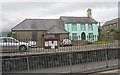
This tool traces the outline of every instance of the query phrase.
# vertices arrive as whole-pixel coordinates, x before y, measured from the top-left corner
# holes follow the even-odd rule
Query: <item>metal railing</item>
[[[81,40],[80,36],[76,37],[76,39],[70,38],[68,39],[68,37],[63,37],[65,38],[62,37],[56,41],[58,43],[53,45],[56,47],[52,48],[50,41],[47,42],[48,47],[47,50],[45,46],[46,42],[45,44],[46,41],[42,40],[44,39],[39,39],[36,41],[34,41],[30,39],[16,39],[18,40],[17,42],[12,39],[13,40],[9,40],[5,42],[4,41],[5,40],[2,40],[3,42],[0,43],[2,49],[3,55],[6,54],[30,54],[35,53],[33,54],[37,53],[36,54],[40,53],[39,54],[59,52],[75,51],[83,51],[81,50],[85,51],[92,50],[101,49],[114,48],[118,48],[118,41],[114,39],[110,40],[112,39],[109,40],[103,39],[101,41],[100,37],[98,40],[97,36],[93,36],[92,39],[92,41],[91,39],[90,41],[91,37],[87,37],[87,39],[85,40]],[[63,40],[66,39],[67,39],[69,40],[65,42],[66,41],[61,41]],[[52,39],[54,38],[50,38],[48,39]]]
[[[2,42],[3,45],[1,45],[2,47],[2,52],[0,53],[2,58],[2,72],[20,72],[24,71],[29,72],[33,70],[38,70],[50,68],[61,67],[69,66],[70,68],[70,73],[72,70],[72,66],[77,65],[86,65],[86,67],[88,67],[87,64],[91,63],[102,62],[100,61],[105,61],[104,66],[102,66],[106,68],[110,67],[109,62],[109,60],[117,60],[118,58],[119,51],[118,51],[120,48],[118,45],[118,41],[115,39],[110,40],[110,36],[109,35],[109,39],[97,38],[99,36],[93,36],[91,40],[91,37],[87,37],[87,39],[85,40],[81,40],[80,35],[79,37],[75,37],[75,39],[66,37],[58,39],[57,41],[57,45],[55,44],[54,46],[58,46],[56,47],[52,47],[53,45],[50,45],[46,50],[45,43],[47,41],[41,40],[43,39],[35,41],[34,41],[30,39],[16,39],[18,40],[17,42],[9,40],[9,42],[4,42],[4,39]],[[69,39],[71,43],[66,43],[61,40],[68,39]],[[21,50],[24,49],[26,48],[19,49],[22,47],[20,46],[27,46],[26,49],[27,50]],[[86,70],[87,69],[83,68],[79,70],[81,71],[79,72],[86,71]],[[54,38],[50,38],[48,39],[52,39]],[[49,46],[49,41],[48,44]],[[23,43],[24,41],[24,45]],[[93,69],[92,67],[91,69]],[[31,42],[33,43],[30,43]],[[17,44],[14,44],[15,43]],[[21,44],[22,42],[22,45]]]
[[[13,57],[15,56],[11,57],[3,57],[2,62],[2,69],[3,73],[6,72],[19,72],[24,71],[28,72],[33,70],[37,70],[49,68],[59,67],[70,66],[71,69],[73,65],[77,65],[81,64],[84,65],[82,64],[86,65],[85,64],[98,62],[105,61],[105,66],[103,66],[104,69],[104,67],[108,68],[109,66],[108,64],[109,60],[117,60],[118,58],[118,49],[107,49],[103,50],[105,49],[101,50],[88,51],[76,52],[72,52],[60,53],[44,54],[36,55],[32,56],[28,56],[20,57],[21,56]],[[82,70],[81,68],[81,72],[87,70],[83,68]],[[94,67],[92,68],[91,69],[91,70],[95,68]]]

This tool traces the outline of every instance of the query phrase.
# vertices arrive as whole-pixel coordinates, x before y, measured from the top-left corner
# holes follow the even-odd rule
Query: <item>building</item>
[[[88,9],[87,12],[88,16],[86,17],[74,17],[66,16],[62,16],[58,19],[26,19],[14,27],[12,28],[13,36],[14,38],[19,39],[27,39],[36,40],[40,39],[44,37],[45,38],[51,38],[49,37],[57,38],[61,40],[61,37],[66,37],[67,39],[68,35],[73,38],[70,39],[74,39],[76,38],[79,40],[97,41],[97,37],[95,38],[94,39],[94,35],[98,36],[98,28],[97,21],[95,21],[92,17],[91,9]],[[80,37],[78,38],[76,37]]]
[[[120,33],[120,30],[119,30],[119,22],[120,22],[120,18],[116,18],[105,22],[103,25],[100,33],[101,33],[101,38],[102,38],[102,40],[114,41],[114,40],[118,40],[119,39],[119,33]],[[106,36],[106,39],[105,39],[105,36]],[[104,37],[103,36],[104,36]],[[103,37],[103,38],[102,37]]]
[[[56,38],[60,40],[60,38],[64,36],[65,37],[69,36],[68,35],[68,32],[63,28],[61,27],[60,20],[58,19],[26,19],[14,27],[12,29],[13,37],[19,40],[20,38],[20,40],[29,39],[35,41],[40,40],[44,38]]]
[[[120,18],[115,18],[117,19],[113,19],[105,22],[102,27],[102,31],[111,31],[112,29],[117,30],[118,28],[118,19],[120,19]]]
[[[92,18],[92,14],[91,9],[88,9],[87,12],[87,17],[70,17],[66,16],[60,17],[62,19],[64,26],[66,30],[67,31],[71,34],[68,35],[72,37],[72,39],[86,40],[91,41],[97,41],[98,39],[97,35],[98,37],[98,22],[96,21]],[[75,38],[78,37],[80,38]]]

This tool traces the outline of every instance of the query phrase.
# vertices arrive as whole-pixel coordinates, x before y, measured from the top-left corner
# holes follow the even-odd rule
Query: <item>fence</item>
[[[36,53],[45,51],[49,52],[47,51],[51,51],[54,49],[51,49],[53,45],[54,46],[58,46],[56,47],[58,48],[53,50],[56,51],[67,51],[82,50],[90,50],[105,48],[114,48],[118,47],[118,41],[115,39],[109,40],[103,39],[103,40],[99,38],[100,39],[96,38],[99,36],[92,36],[92,38],[90,37],[86,37],[89,39],[84,40],[80,40],[80,37],[76,37],[76,39],[72,39],[71,41],[71,38],[66,37],[62,38],[64,37],[61,37],[62,41],[61,40],[57,38],[59,40],[57,41],[53,41],[56,43],[52,45],[52,41],[47,41],[49,42],[43,41],[44,37],[43,39],[39,39],[36,41],[34,41],[30,39],[16,39],[18,40],[11,38],[4,38],[0,39],[1,43],[0,41],[0,46],[2,46],[1,49],[2,47],[2,52],[13,52],[11,53],[15,52],[13,53],[24,52],[29,53],[33,52],[33,53],[37,52]],[[44,49],[46,45],[49,45],[50,46],[49,49]],[[105,36],[101,38],[107,37]],[[108,37],[113,37],[111,36],[110,36]],[[51,38],[49,39],[54,39],[52,38]]]
[[[17,72],[26,71],[28,72],[32,70],[39,70],[49,68],[60,67],[67,66],[71,66],[75,65],[93,63],[103,61],[105,61],[105,66],[103,67],[109,67],[109,65],[107,64],[109,61],[110,60],[114,60],[118,59],[119,49],[120,49],[118,45],[118,40],[114,39],[110,40],[106,39],[101,39],[105,37],[104,36],[101,38],[97,36],[92,36],[92,39],[91,37],[87,37],[87,39],[81,40],[81,38],[79,37],[74,38],[76,39],[65,37],[61,37],[61,41],[58,37],[57,46],[59,47],[57,48],[44,49],[45,43],[46,42],[41,39],[36,40],[38,41],[34,41],[30,39],[17,39],[17,40],[13,38],[1,38],[0,40],[0,44],[2,47],[2,52],[0,53],[2,56],[2,72]],[[80,69],[81,73],[83,71],[86,71],[86,69]],[[65,42],[63,41],[64,39],[68,39],[69,40]],[[108,37],[113,37],[111,36],[110,36]],[[49,39],[54,39],[52,38],[51,38]],[[48,44],[49,46],[49,41]],[[93,69],[92,67],[91,69]]]
[[[28,72],[33,70],[37,70],[49,68],[60,67],[69,66],[81,64],[87,65],[89,63],[93,63],[98,62],[105,61],[105,66],[103,66],[103,68],[108,67],[106,68],[110,67],[112,67],[108,65],[109,60],[114,60],[118,59],[118,49],[103,49],[101,50],[88,51],[76,52],[70,52],[60,53],[44,54],[37,55],[31,56],[27,56],[21,57],[19,56],[15,57],[14,56],[12,57],[7,58],[5,56],[2,61],[2,69],[3,73],[6,72],[19,72],[24,71]],[[81,71],[79,72],[85,71],[84,67],[78,71]],[[95,68],[94,67],[92,68],[91,69],[91,70]]]

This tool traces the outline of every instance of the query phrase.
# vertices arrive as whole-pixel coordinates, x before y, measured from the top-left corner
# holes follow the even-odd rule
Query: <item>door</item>
[[[32,31],[32,41],[37,41],[37,31]]]
[[[81,36],[81,40],[86,40],[86,36],[84,32],[82,32]]]

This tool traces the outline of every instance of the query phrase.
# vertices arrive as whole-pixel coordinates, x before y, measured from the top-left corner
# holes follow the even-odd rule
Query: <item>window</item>
[[[3,43],[3,39],[0,39],[0,43]]]
[[[77,39],[77,33],[72,33],[72,35],[73,39]]]
[[[116,23],[113,25],[115,29],[116,27],[117,29],[117,24]]]
[[[88,30],[93,30],[93,25],[92,24],[88,24]]]
[[[93,33],[89,33],[88,35],[89,37],[89,41],[91,41],[91,43],[94,39]]]
[[[72,31],[77,31],[77,25],[76,24],[72,24]]]
[[[15,39],[5,38],[3,40],[4,43],[16,43],[17,41]]]
[[[7,39],[5,37],[3,40],[3,43],[7,43]]]
[[[82,32],[84,30],[86,30],[85,25],[86,24],[81,24],[81,28]]]

